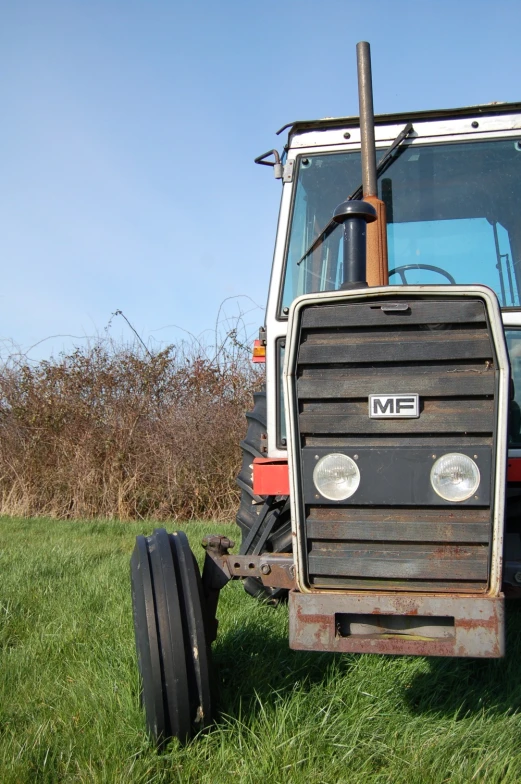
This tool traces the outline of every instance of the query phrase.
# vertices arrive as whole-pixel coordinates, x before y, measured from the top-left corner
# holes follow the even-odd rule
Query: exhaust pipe
[[[379,286],[388,284],[388,266],[386,210],[384,202],[378,198],[377,191],[376,159],[372,81],[370,46],[368,42],[359,42],[356,47],[357,53],[357,61],[362,167],[363,199],[374,207],[376,211],[376,221],[367,226],[367,265],[366,278],[369,286]]]

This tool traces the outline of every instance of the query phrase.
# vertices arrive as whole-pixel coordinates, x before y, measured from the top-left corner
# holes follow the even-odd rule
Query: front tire
[[[131,561],[132,602],[138,667],[141,678],[141,699],[145,709],[147,730],[160,749],[174,736],[184,743],[209,724],[212,717],[210,648],[206,628],[206,611],[198,567],[185,534],[180,531],[169,535],[165,529],[156,529],[150,537],[138,536]]]

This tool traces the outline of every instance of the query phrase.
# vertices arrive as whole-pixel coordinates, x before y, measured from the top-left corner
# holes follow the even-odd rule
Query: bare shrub
[[[125,346],[104,339],[66,355],[36,363],[11,356],[0,369],[0,513],[25,516],[42,515],[63,518],[103,517],[124,519],[229,518],[239,504],[235,481],[240,461],[239,443],[245,431],[244,411],[251,405],[251,394],[260,379],[232,329],[217,350],[208,351],[195,342],[152,352],[138,342]]]

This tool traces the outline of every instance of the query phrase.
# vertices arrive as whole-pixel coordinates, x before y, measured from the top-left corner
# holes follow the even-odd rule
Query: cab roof
[[[494,102],[492,103],[451,109],[425,110],[376,115],[374,119],[375,125],[385,125],[432,119],[453,119],[470,116],[483,115],[495,115],[521,113],[521,102],[510,103],[506,102]],[[292,137],[306,131],[315,129],[320,130],[339,128],[359,127],[359,116],[327,118],[316,120],[300,120],[288,123],[276,132],[279,136],[285,129],[290,129],[288,136],[288,143],[290,147]]]

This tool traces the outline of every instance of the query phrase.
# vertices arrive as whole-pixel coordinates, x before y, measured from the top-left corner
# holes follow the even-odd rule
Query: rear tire
[[[241,554],[252,554],[265,529],[273,523],[273,528],[260,552],[291,552],[292,544],[289,499],[285,496],[276,496],[270,501],[266,516],[257,534],[244,553],[244,546],[259,515],[265,512],[266,496],[259,496],[253,493],[253,458],[266,456],[262,449],[267,442],[266,437],[267,422],[266,409],[266,393],[264,387],[261,391],[254,393],[254,409],[246,414],[248,425],[246,436],[241,445],[243,458],[240,472],[237,478],[237,483],[241,490],[241,499],[236,521],[242,531]],[[251,595],[274,604],[287,597],[287,589],[265,587],[258,578],[246,578],[243,582],[245,590]]]

